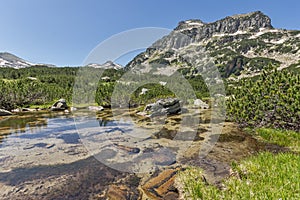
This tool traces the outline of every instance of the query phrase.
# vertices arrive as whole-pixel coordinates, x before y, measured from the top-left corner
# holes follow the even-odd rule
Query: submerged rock
[[[122,145],[115,143],[114,144],[115,146],[120,149],[129,153],[130,154],[138,154],[140,151],[140,149],[135,147],[131,147],[123,145]]]
[[[149,199],[155,199],[162,200],[162,199],[166,200],[168,199],[172,200],[174,199],[178,199],[179,197],[178,191],[175,185],[175,179],[177,172],[181,169],[177,168],[174,168],[176,169],[169,169],[159,172],[153,176],[141,186],[141,188],[145,194]]]

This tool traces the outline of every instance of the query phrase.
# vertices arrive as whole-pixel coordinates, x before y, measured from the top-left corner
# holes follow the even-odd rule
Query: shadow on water
[[[79,135],[76,133],[72,133],[74,134],[63,134],[57,137],[59,139],[63,139],[66,144],[77,144],[81,142],[79,141],[80,139]]]
[[[135,176],[127,173],[122,173],[108,167],[101,163],[93,157],[92,157],[72,163],[50,166],[40,166],[29,168],[18,168],[8,172],[0,173],[0,182],[13,186],[17,186],[27,182],[32,182],[41,180],[45,181],[50,178],[53,182],[53,179],[61,177],[64,175],[69,175],[62,181],[66,183],[62,185],[57,183],[53,186],[46,188],[45,184],[40,190],[42,196],[46,199],[88,199],[93,194],[101,194],[108,185],[112,184],[118,180],[125,180],[121,183],[131,188],[133,194],[138,195],[137,189],[135,188],[139,182],[133,183],[132,180],[136,181]]]

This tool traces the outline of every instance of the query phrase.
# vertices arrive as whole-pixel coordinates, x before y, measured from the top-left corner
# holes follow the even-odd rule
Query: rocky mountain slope
[[[158,64],[172,67],[174,69],[183,71],[187,75],[191,75],[199,73],[199,65],[206,65],[212,60],[215,66],[217,66],[223,77],[231,77],[231,78],[252,76],[258,73],[264,67],[270,63],[277,65],[280,69],[289,67],[295,69],[300,67],[300,31],[293,30],[277,29],[272,26],[270,18],[261,12],[257,11],[252,13],[230,16],[212,23],[205,23],[200,20],[189,20],[180,22],[176,28],[169,34],[156,42],[144,52],[135,57],[126,67],[128,70],[142,64],[144,69],[151,64]],[[196,56],[198,60],[190,59]],[[199,51],[202,56],[199,56]]]
[[[21,68],[28,67],[34,64],[20,58],[12,54],[5,52],[2,53],[0,53],[0,67],[4,67]]]
[[[92,63],[87,65],[87,67],[101,68],[104,69],[113,69],[118,70],[124,67],[120,65],[111,61],[108,61],[102,64]]]
[[[19,57],[7,52],[0,52],[0,68],[3,67],[8,67],[17,69],[24,68],[32,66],[41,66],[56,67],[56,66],[51,64],[33,63],[27,61]]]

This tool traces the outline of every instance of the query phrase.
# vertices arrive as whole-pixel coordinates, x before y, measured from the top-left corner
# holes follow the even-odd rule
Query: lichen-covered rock
[[[166,115],[177,114],[181,112],[181,108],[180,101],[176,98],[170,98],[166,99],[161,99],[159,100],[155,103],[146,105],[144,112],[145,112],[149,113],[149,117],[152,117]]]

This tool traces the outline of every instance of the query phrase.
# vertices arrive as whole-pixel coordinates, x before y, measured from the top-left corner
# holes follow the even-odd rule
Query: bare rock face
[[[261,28],[273,29],[270,18],[259,11],[251,13],[231,16],[212,23],[204,23],[199,20],[189,20],[180,22],[173,32],[168,36],[156,42],[154,45],[158,47],[172,47],[178,48],[183,46],[188,45],[193,42],[200,42],[206,39],[208,39],[217,34],[232,34],[238,32],[238,31],[243,32],[243,31],[256,32]],[[180,33],[181,34],[188,37],[180,37]],[[186,41],[189,37],[191,41]],[[179,43],[182,46],[178,46]]]
[[[271,24],[271,19],[259,11],[251,13],[238,15],[230,16],[212,23],[205,24],[200,22],[198,26],[193,25],[196,23],[191,23],[190,20],[186,21],[180,22],[177,28],[174,29],[177,31],[181,31],[189,36],[194,37],[196,33],[197,35],[195,39],[199,40],[210,37],[214,34],[219,33],[234,33],[238,31],[257,31],[261,28],[273,28]]]
[[[258,32],[260,28],[273,29],[270,18],[261,12],[257,11],[251,13],[231,16],[211,23],[205,23],[200,20],[196,19],[183,21],[179,22],[178,26],[168,35],[157,41],[149,48],[144,52],[140,54],[131,61],[125,68],[131,68],[137,65],[141,64],[154,54],[159,48],[159,50],[175,48],[176,49],[190,45],[191,43],[195,43],[201,42],[210,38],[217,34],[231,34],[244,31],[249,32]]]

